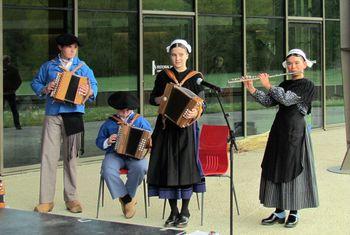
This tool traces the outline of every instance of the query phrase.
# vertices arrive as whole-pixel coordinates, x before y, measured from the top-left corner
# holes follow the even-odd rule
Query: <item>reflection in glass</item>
[[[177,1],[171,0],[161,0],[163,1],[155,0],[143,0],[143,6],[142,6],[144,10],[154,10],[173,11],[194,11],[193,2],[195,1],[191,0],[175,0]]]
[[[326,102],[327,124],[340,123],[345,122],[344,109],[343,83],[342,82],[341,60],[340,51],[340,21],[326,21]]]
[[[105,120],[115,112],[107,103],[107,99],[113,91],[124,90],[131,90],[137,92],[137,86],[138,62],[137,27],[138,23],[136,13],[109,13],[101,12],[79,11],[79,37],[82,41],[84,45],[80,48],[79,57],[86,62],[93,71],[98,82],[99,91],[95,105],[86,109],[86,113],[84,117],[86,129],[85,136],[85,153],[82,157],[101,155],[102,153],[95,145],[95,139],[102,121]]]
[[[247,16],[283,16],[284,14],[284,4],[285,0],[258,0],[260,1],[252,0],[246,0],[246,8]]]
[[[72,11],[66,11],[30,10],[3,8],[3,45],[4,55],[9,55],[12,59],[12,64],[18,69],[22,79],[22,84],[16,92],[17,96],[17,105],[19,113],[19,117],[23,130],[17,130],[13,127],[12,114],[7,103],[4,108],[3,116],[4,120],[4,139],[4,167],[14,167],[35,164],[40,162],[40,142],[41,132],[44,115],[44,100],[40,100],[33,92],[30,86],[30,82],[42,63],[56,56],[58,52],[54,39],[58,35],[72,28],[71,21]]]
[[[226,14],[233,15],[237,15],[241,14],[241,0],[213,0],[209,1],[199,1],[198,8],[199,13],[208,14],[222,14],[220,15]]]
[[[323,123],[322,110],[321,101],[322,103],[322,83],[321,85],[322,77],[321,69],[322,67],[322,57],[321,50],[322,46],[321,41],[322,38],[321,33],[321,25],[316,23],[317,24],[299,23],[289,23],[289,48],[299,48],[303,50],[308,58],[312,60],[316,60],[317,62],[312,68],[308,68],[305,72],[305,77],[313,81],[316,87],[316,91],[313,103],[312,110],[312,121],[313,127],[321,127]]]
[[[289,0],[288,3],[288,15],[291,16],[300,16],[317,17],[321,17],[322,15],[322,0]]]
[[[271,19],[247,18],[247,75],[257,75],[258,73],[265,72],[271,74],[271,75],[283,72],[283,68],[281,64],[284,58],[283,25],[283,19]],[[258,133],[262,133],[268,131],[272,124],[276,111],[276,107],[266,108],[255,102],[254,98],[248,94],[247,97],[247,118],[248,122],[253,123]],[[283,77],[279,77],[270,80],[272,84],[277,85],[283,81]],[[259,81],[255,81],[254,86],[258,89],[265,91],[262,87]]]
[[[242,84],[238,84],[233,88],[227,87],[227,81],[233,77],[241,76],[242,66],[242,44],[241,21],[241,17],[233,17],[201,16],[199,19],[199,70],[205,75],[205,79],[210,82],[224,88],[224,92],[222,95],[223,104],[226,112],[230,113],[229,119],[232,126],[236,124],[236,135],[242,135],[242,88]],[[206,113],[200,121],[211,124],[224,124],[224,119],[221,114],[217,100],[214,94],[208,91],[206,94],[207,108]],[[256,134],[252,132],[251,134]]]
[[[138,5],[138,1],[136,0],[105,0],[101,1],[87,0],[78,0],[78,5],[79,9],[97,9],[116,10],[137,10]]]
[[[148,117],[151,120],[156,118],[158,107],[149,104],[149,96],[154,84],[155,76],[153,70],[152,62],[153,60],[155,65],[170,65],[170,58],[166,51],[166,47],[175,39],[179,38],[184,39],[193,47],[193,22],[192,18],[174,18],[172,19],[160,17],[144,17],[144,38],[143,42],[144,54],[144,104],[144,116]],[[187,63],[187,67],[194,68],[194,53],[192,52]]]
[[[326,18],[339,19],[340,15],[339,2],[339,0],[325,0],[325,10]]]
[[[26,6],[45,7],[72,7],[73,5],[73,0],[52,0],[46,1],[48,0],[42,1],[23,0],[3,0],[4,7],[10,6],[8,7],[15,6]]]

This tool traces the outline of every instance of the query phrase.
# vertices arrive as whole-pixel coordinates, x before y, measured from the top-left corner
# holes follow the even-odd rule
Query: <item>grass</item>
[[[130,76],[98,77],[99,92],[103,92],[121,90],[137,90],[137,75],[132,75]],[[44,117],[44,109],[43,105],[30,105],[23,108],[19,111],[21,123],[24,126],[29,126],[42,125]],[[83,119],[87,122],[104,120],[114,112],[112,108],[104,106],[94,106],[87,109]],[[235,78],[240,77],[241,73],[227,73],[225,74],[209,74],[206,76],[206,80],[224,88],[228,87],[227,81],[234,77]],[[327,85],[342,85],[341,72],[339,69],[329,69],[326,74],[327,78]],[[30,86],[30,81],[24,81],[17,92],[18,96],[35,95]],[[144,74],[144,91],[150,91],[153,87],[155,77],[150,74]],[[223,105],[226,112],[241,111],[242,107],[240,102],[231,103],[224,103]],[[3,113],[5,128],[13,126],[12,114],[6,106]],[[156,116],[158,108],[150,105],[144,105],[144,116],[149,117]],[[206,113],[217,113],[221,111],[218,103],[214,102],[209,102],[207,108]],[[326,106],[344,106],[344,100],[339,98],[337,99],[328,99]],[[316,85],[320,85],[319,72],[307,71],[305,75],[306,77],[319,78],[317,79],[313,79]],[[264,107],[255,102],[247,102],[247,110],[255,110],[264,109]],[[282,77],[276,79],[272,79],[271,82],[276,85],[282,81]],[[321,107],[321,102],[319,101],[315,101],[312,106]],[[242,84],[240,83],[236,83],[231,87],[240,88]],[[281,71],[271,71],[271,74],[277,74]]]
[[[45,114],[44,107],[36,105],[32,106],[27,106],[19,110],[20,118],[22,126],[33,126],[42,125],[44,118]],[[105,120],[116,111],[114,109],[108,106],[93,106],[88,108],[87,107],[84,117],[84,122],[101,121]],[[6,105],[3,114],[4,128],[13,127],[12,113]],[[144,105],[144,117],[153,117],[157,115],[158,107],[149,105]],[[241,111],[241,103],[224,103],[223,106],[225,111],[228,112]],[[206,113],[218,113],[221,111],[220,107],[218,103],[209,103],[206,110]],[[327,107],[336,106],[344,106],[344,102],[343,99],[331,99],[327,100]],[[247,110],[254,110],[265,109],[263,106],[255,102],[247,102]],[[320,107],[320,102],[316,100],[313,104],[314,107]]]
[[[138,80],[137,75],[131,75],[127,76],[97,77],[97,79],[100,92],[108,91],[127,90],[137,90],[137,82]],[[241,73],[227,73],[223,74],[209,74],[205,76],[206,80],[215,84],[223,88],[229,87],[227,81],[233,78],[237,78],[241,77]],[[334,85],[342,85],[342,79],[341,70],[333,70],[329,69],[326,73],[327,79],[327,86]],[[18,95],[35,95],[30,86],[30,81],[24,81],[17,92]],[[155,77],[150,74],[144,74],[144,90],[150,90],[153,88],[154,82]],[[307,71],[305,75],[307,77],[311,77],[316,85],[320,85],[321,78],[319,72]],[[271,83],[275,85],[279,84],[282,80],[282,76],[275,79],[271,79]],[[232,87],[241,87],[241,83],[235,83]],[[271,71],[271,74],[277,74],[281,73],[281,71]],[[253,73],[252,71],[251,75],[255,75],[259,72]]]

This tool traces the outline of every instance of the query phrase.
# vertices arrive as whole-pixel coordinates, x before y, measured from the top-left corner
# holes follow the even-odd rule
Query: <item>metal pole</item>
[[[139,57],[139,71],[138,88],[140,104],[140,114],[143,115],[144,111],[144,73],[143,64],[144,66],[143,57],[143,12],[142,7],[143,1],[141,0],[139,1],[138,10],[139,26],[138,28],[139,34],[138,38],[139,36],[138,44],[139,42],[139,53],[138,51]]]
[[[199,22],[198,13],[198,0],[195,0],[194,3],[195,4],[194,7],[195,14],[194,19],[194,29],[195,35],[194,35],[195,55],[195,70],[199,71],[199,55],[198,50],[199,52],[198,37],[198,20]]]
[[[3,61],[1,58],[0,65],[0,111],[0,174],[4,173],[3,172],[4,163],[3,146],[3,71]],[[0,53],[2,59],[3,57],[3,23],[0,23]],[[3,22],[3,5],[2,0],[0,0],[0,20]]]
[[[246,7],[245,0],[242,0],[242,37],[243,55],[242,59],[243,63],[243,75],[245,76],[247,73],[247,52],[246,33]],[[242,106],[243,110],[242,114],[243,132],[243,137],[246,138],[247,136],[247,92],[243,84],[241,86],[242,90],[242,94],[243,102]]]
[[[74,0],[73,16],[74,18],[73,17],[74,31],[74,35],[78,37],[78,0]]]
[[[235,140],[234,130],[232,129],[228,120],[228,115],[225,111],[223,107],[222,103],[220,99],[219,94],[217,91],[213,91],[215,94],[221,109],[222,113],[223,113],[226,124],[229,130],[230,153],[230,159],[229,157],[230,165],[230,235],[233,235],[233,224],[234,220],[233,213],[233,196],[235,196],[235,198],[237,210],[238,215],[239,215],[238,202],[237,204],[236,194],[234,189],[233,178],[233,155],[234,147],[237,151],[238,149]]]
[[[340,0],[340,16],[341,38],[341,53],[343,81],[344,106],[345,121],[347,150],[344,158],[340,167],[339,166],[328,168],[328,170],[335,173],[350,174],[350,91],[350,70],[349,66],[350,62],[350,30],[349,26],[350,22],[350,1],[346,0]]]
[[[326,79],[327,81],[326,74],[326,30],[326,26],[325,13],[326,15],[325,6],[325,0],[323,0],[322,7],[322,14],[323,18],[322,23],[322,47],[321,62],[322,72],[321,70],[322,78],[323,78],[321,82],[322,86],[322,103],[323,129],[326,130],[327,128],[327,118],[326,113],[327,115],[326,108]]]

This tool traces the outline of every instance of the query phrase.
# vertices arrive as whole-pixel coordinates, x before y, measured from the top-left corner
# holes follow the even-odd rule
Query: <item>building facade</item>
[[[95,138],[102,121],[112,114],[114,110],[107,106],[107,97],[112,91],[127,90],[135,92],[140,98],[140,112],[154,122],[158,108],[149,105],[148,100],[154,82],[156,71],[169,64],[169,57],[164,49],[174,38],[182,38],[188,41],[193,47],[188,66],[203,73],[206,80],[225,89],[221,96],[226,113],[230,113],[229,120],[237,136],[245,136],[263,133],[269,130],[276,112],[276,107],[267,109],[254,102],[241,83],[228,84],[228,80],[245,75],[255,75],[261,72],[266,72],[272,75],[286,72],[281,64],[289,49],[300,48],[304,50],[309,58],[318,62],[305,75],[316,84],[317,90],[311,117],[313,127],[325,129],[330,126],[344,123],[344,106],[340,52],[340,35],[339,0],[165,0],[161,1],[151,0],[105,0],[101,1],[83,0],[52,0],[40,1],[18,0],[2,0],[0,39],[2,45],[1,54],[11,56],[13,65],[19,70],[23,82],[17,92],[17,101],[22,130],[15,130],[10,107],[1,94],[1,140],[0,171],[4,172],[36,167],[40,160],[40,145],[41,131],[44,114],[44,103],[36,97],[30,87],[30,82],[42,63],[56,56],[58,52],[55,43],[55,37],[62,33],[73,33],[81,39],[83,45],[79,50],[79,57],[92,68],[99,83],[99,92],[96,102],[89,105],[85,117],[85,153],[82,158],[88,160],[103,154],[94,146]],[[199,123],[225,124],[215,95],[208,91],[206,95],[208,104],[206,112]],[[271,80],[273,84],[278,84],[288,77],[280,76]]]

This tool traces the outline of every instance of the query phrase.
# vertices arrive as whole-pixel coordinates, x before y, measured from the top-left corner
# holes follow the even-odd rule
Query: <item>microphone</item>
[[[219,87],[215,85],[205,81],[201,78],[197,78],[196,82],[198,85],[202,85],[211,89],[219,93],[223,92],[221,91],[223,90]]]

